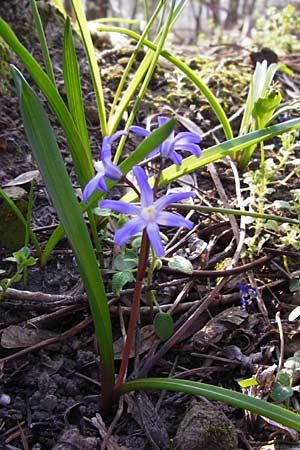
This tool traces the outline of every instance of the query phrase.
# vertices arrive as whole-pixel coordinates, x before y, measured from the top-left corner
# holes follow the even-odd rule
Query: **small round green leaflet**
[[[165,340],[169,338],[173,333],[174,325],[172,317],[167,313],[161,311],[157,313],[155,317],[153,322],[154,328],[154,330],[156,334],[161,340]]]

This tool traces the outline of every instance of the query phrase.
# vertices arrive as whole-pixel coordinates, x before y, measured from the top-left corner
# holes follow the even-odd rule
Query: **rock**
[[[175,437],[175,446],[176,450],[236,450],[238,446],[238,439],[233,425],[223,412],[212,405],[203,401],[201,401],[194,404],[189,408],[180,424]]]
[[[25,227],[17,217],[5,200],[0,196],[0,247],[14,251],[20,249],[24,245],[25,233]],[[20,187],[15,186],[3,189],[7,196],[12,199],[25,217],[27,208],[27,191]]]

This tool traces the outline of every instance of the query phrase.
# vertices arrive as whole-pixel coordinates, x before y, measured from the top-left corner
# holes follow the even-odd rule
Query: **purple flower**
[[[170,158],[175,165],[180,165],[182,161],[182,157],[175,150],[185,150],[193,154],[198,158],[201,154],[201,149],[199,145],[202,139],[199,135],[191,132],[180,132],[175,137],[175,133],[173,130],[170,135],[165,139],[161,145],[149,153],[149,157],[156,155],[159,151],[163,159]],[[128,129],[135,133],[144,137],[148,136],[150,134],[150,130],[144,128],[139,126],[132,126]],[[162,126],[169,118],[164,116],[158,116],[158,127]]]
[[[100,160],[94,163],[94,166],[96,170],[96,174],[88,183],[85,187],[83,193],[83,197],[84,203],[87,203],[89,198],[96,189],[106,193],[105,177],[113,181],[117,181],[121,179],[122,173],[118,166],[112,162],[112,155],[111,148],[113,142],[123,135],[127,135],[128,133],[124,131],[119,131],[110,136],[105,136],[103,139],[102,146],[100,150]]]
[[[247,310],[247,307],[249,303],[257,297],[257,293],[255,288],[252,287],[242,283],[238,282],[237,284],[236,282],[236,286],[239,290],[241,309],[243,310]]]
[[[193,223],[179,215],[169,212],[163,210],[172,203],[196,195],[192,192],[178,193],[166,195],[154,201],[153,191],[149,185],[145,171],[140,166],[134,166],[133,171],[140,189],[140,194],[141,206],[137,206],[133,204],[114,200],[104,200],[100,202],[99,206],[103,208],[108,208],[123,213],[135,216],[119,229],[115,232],[114,241],[117,245],[122,245],[133,236],[146,228],[148,237],[156,255],[160,257],[164,255],[164,248],[161,239],[158,225],[177,227],[184,227],[190,229],[193,227]]]

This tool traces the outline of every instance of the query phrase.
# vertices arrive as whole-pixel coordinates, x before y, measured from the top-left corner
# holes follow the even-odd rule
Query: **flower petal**
[[[170,119],[166,116],[158,116],[158,125],[159,127],[163,125],[165,122],[166,124],[167,119],[168,120]]]
[[[164,256],[165,253],[163,245],[161,239],[158,225],[155,223],[149,223],[146,228],[148,237],[152,247],[156,255],[156,256],[161,257],[159,256]]]
[[[139,232],[144,228],[145,228],[145,223],[143,219],[139,217],[133,219],[128,221],[128,222],[115,232],[114,241],[116,245],[122,245],[126,243],[130,238]]]
[[[185,150],[190,152],[196,156],[197,157],[199,157],[201,154],[201,149],[199,145],[192,143],[181,143],[179,144],[175,144],[174,148],[177,150]]]
[[[198,135],[198,134],[190,132],[181,132],[177,134],[174,140],[177,146],[177,144],[181,144],[192,143],[199,144],[202,140],[201,136]]]
[[[88,182],[83,191],[83,200],[86,205],[88,203],[88,199],[93,193],[96,189],[97,189],[103,192],[106,192],[106,186],[104,180],[104,176],[100,173],[96,173],[96,175]]]
[[[147,207],[153,204],[153,192],[149,185],[147,176],[143,168],[139,166],[134,166],[133,168],[133,172],[137,180],[140,190],[140,195],[141,203],[142,207]]]
[[[161,211],[157,217],[156,222],[160,225],[164,226],[181,227],[192,229],[193,227],[193,222],[190,222],[192,221],[186,219],[180,215],[165,211]]]
[[[180,201],[189,197],[194,197],[196,193],[192,192],[185,192],[181,193],[177,193],[165,195],[160,198],[154,202],[154,206],[156,210],[156,211],[160,211],[164,209],[171,204]]]
[[[178,166],[181,165],[182,161],[182,159],[181,155],[180,155],[176,152],[174,151],[176,150],[172,150],[167,156],[172,160],[174,164]]]
[[[100,151],[100,159],[104,162],[109,161],[112,159],[112,155],[111,151],[112,143],[116,140],[121,136],[129,134],[125,131],[121,130],[116,132],[111,136],[106,136],[103,138],[102,145]]]
[[[104,161],[103,163],[105,171],[105,176],[109,179],[115,181],[116,181],[120,180],[123,174],[122,173],[118,166],[113,163],[110,161]]]
[[[102,200],[99,204],[100,209],[101,208],[107,208],[121,213],[133,215],[139,215],[141,210],[141,208],[137,206],[130,203],[120,201],[116,200]]]
[[[141,136],[146,137],[151,133],[146,129],[142,127],[138,126],[131,126],[130,128],[129,126],[129,131],[131,131]]]

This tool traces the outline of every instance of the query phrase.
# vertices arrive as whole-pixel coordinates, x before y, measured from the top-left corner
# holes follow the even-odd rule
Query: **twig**
[[[45,340],[27,348],[23,349],[20,351],[13,354],[0,359],[0,364],[9,362],[20,358],[34,351],[40,350],[40,349],[58,342],[62,342],[62,341],[71,337],[81,332],[81,331],[92,323],[92,319],[88,318],[68,330],[62,334]]]
[[[281,320],[280,314],[279,310],[276,314],[276,320],[278,327],[280,339],[280,354],[278,364],[278,368],[276,378],[277,380],[279,372],[282,369],[284,360],[284,350],[285,346],[284,341],[284,333]]]
[[[220,179],[214,164],[210,163],[209,165],[208,163],[208,169],[217,190],[225,208],[229,208],[229,204],[227,196]],[[239,242],[239,230],[236,218],[232,215],[229,215],[228,218],[230,222],[236,241]]]
[[[228,280],[227,278],[222,278],[218,283],[214,289],[199,306],[176,332],[163,344],[155,355],[147,360],[143,368],[139,372],[139,377],[145,377],[151,369],[156,363],[159,360],[180,340],[184,339],[185,336],[190,328],[195,322],[198,318],[208,307],[219,293]]]

